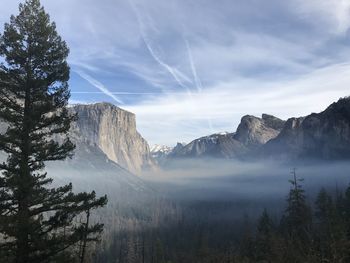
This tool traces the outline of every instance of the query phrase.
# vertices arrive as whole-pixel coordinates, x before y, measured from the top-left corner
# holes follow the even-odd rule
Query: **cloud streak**
[[[315,0],[301,1],[303,0],[297,0],[299,8],[298,9],[302,14],[307,15],[312,17],[317,16],[327,22],[328,26],[328,30],[330,30],[334,33],[343,34],[349,29],[350,25],[350,2],[347,0],[325,0],[321,1]]]
[[[223,0],[218,4],[211,0],[192,1],[180,0],[104,0],[102,4],[94,0],[41,0],[52,19],[56,22],[59,33],[71,49],[69,62],[73,71],[78,70],[71,78],[72,100],[91,102],[102,100],[118,104],[137,114],[138,130],[152,143],[174,144],[178,139],[188,141],[199,136],[219,131],[234,131],[242,114],[252,114],[271,113],[280,117],[298,116],[321,110],[331,102],[342,96],[348,95],[350,50],[349,42],[350,4],[349,0],[291,0],[287,1],[273,0],[260,1],[250,0]],[[23,0],[2,0],[0,19],[2,23],[8,21],[11,14],[16,14],[17,6]],[[96,91],[90,89],[82,90],[88,81]],[[80,15],[76,16],[76,10],[81,10]]]
[[[155,50],[152,46],[150,39],[146,31],[147,30],[146,26],[138,9],[132,0],[128,0],[136,16],[139,26],[142,39],[150,54],[159,65],[163,67],[166,71],[168,71],[178,84],[179,85],[183,88],[189,90],[189,87],[184,83],[186,82],[190,82],[191,83],[190,79],[184,74],[174,67],[171,66],[162,60]],[[154,30],[154,25],[153,28]]]
[[[93,86],[98,89],[103,93],[114,100],[116,102],[119,104],[123,104],[123,101],[121,100],[107,88],[100,82],[91,76],[84,72],[80,70],[75,70],[75,71],[78,75],[89,83]]]
[[[187,40],[186,39],[184,40],[186,45],[189,61],[193,76],[196,86],[198,92],[201,92],[203,89],[201,81],[199,77],[198,76],[197,72],[193,58],[191,49],[189,44]]]
[[[196,138],[212,133],[212,129],[206,125],[208,118],[215,120],[214,125],[215,132],[224,131],[234,132],[242,116],[248,114],[259,116],[263,113],[271,114],[284,119],[307,115],[313,112],[319,112],[340,97],[350,94],[348,87],[350,83],[350,64],[339,64],[324,68],[305,75],[295,80],[273,81],[262,83],[255,81],[243,79],[234,83],[230,82],[207,88],[201,93],[194,94],[193,99],[189,99],[185,94],[167,94],[134,106],[127,106],[128,110],[136,113],[142,134],[152,143],[163,143],[172,145],[179,141],[184,141],[188,142]],[[200,132],[197,127],[201,127]]]

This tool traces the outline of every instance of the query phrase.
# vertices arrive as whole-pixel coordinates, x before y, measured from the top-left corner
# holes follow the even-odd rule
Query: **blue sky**
[[[195,138],[217,132],[235,130],[242,116],[246,114],[258,115],[269,113],[284,118],[318,112],[340,97],[350,95],[350,1],[343,0],[169,0],[42,0],[43,5],[57,24],[58,31],[67,42],[70,48],[71,81],[72,103],[88,103],[105,101],[113,103],[136,114],[138,131],[151,143],[172,145],[179,141],[188,142]],[[11,14],[17,14],[18,0],[1,0],[0,19],[1,29]]]

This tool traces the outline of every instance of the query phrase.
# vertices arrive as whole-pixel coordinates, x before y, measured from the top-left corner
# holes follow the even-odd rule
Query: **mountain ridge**
[[[167,153],[166,158],[169,161],[177,159],[206,158],[210,157],[217,158],[247,160],[262,160],[266,159],[283,160],[292,160],[309,158],[312,159],[350,159],[350,97],[344,97],[328,106],[325,110],[319,113],[312,113],[306,116],[300,117],[292,117],[285,121],[268,114],[262,114],[261,118],[250,115],[243,116],[240,123],[237,128],[236,132],[218,133],[198,138],[185,145],[177,145],[171,152]]]
[[[304,117],[295,118],[291,118],[287,120],[286,124],[281,132],[277,137],[266,144],[261,151],[262,155],[271,157],[282,156],[283,158],[296,159],[303,158],[326,159],[330,160],[335,159],[350,159],[350,97],[346,97],[340,99],[329,106],[323,111],[319,113],[313,113]]]
[[[168,154],[168,158],[187,158],[210,157],[231,159],[232,158],[236,158],[240,159],[254,149],[265,143],[278,135],[284,123],[285,122],[271,115],[263,114],[261,118],[250,115],[246,115],[241,118],[241,121],[237,128],[236,132],[231,132],[217,133],[210,135],[201,137],[192,141],[188,144],[182,147],[178,145],[176,150],[174,150]]]

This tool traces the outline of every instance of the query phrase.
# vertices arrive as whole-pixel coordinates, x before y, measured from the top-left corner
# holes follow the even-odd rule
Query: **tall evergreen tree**
[[[96,198],[94,190],[92,193],[86,195],[85,199],[83,203],[83,210],[85,207],[85,221],[81,223],[80,227],[77,230],[77,232],[80,232],[79,257],[80,263],[84,263],[85,262],[87,246],[89,242],[95,242],[99,241],[99,235],[102,233],[104,225],[98,223],[91,226],[91,210],[96,208],[105,206],[107,202],[107,198],[105,197]]]
[[[350,185],[345,191],[344,197],[342,201],[343,211],[343,216],[346,221],[347,225],[347,234],[350,240]]]
[[[272,262],[273,256],[273,250],[274,226],[272,221],[266,209],[264,209],[263,213],[259,219],[257,227],[256,239],[255,243],[256,243],[255,247],[256,259],[257,262]]]
[[[248,215],[244,213],[242,231],[241,236],[241,240],[239,246],[239,254],[243,263],[246,260],[254,259],[255,256],[254,251],[255,251],[254,244],[255,246],[252,232],[253,228]]]
[[[315,203],[316,207],[315,218],[316,218],[315,231],[315,238],[317,243],[317,247],[320,261],[325,262],[345,262],[349,260],[349,242],[346,235],[346,222],[339,212],[342,210],[337,211],[337,208],[333,201],[332,197],[328,194],[324,188],[322,188],[318,195]]]
[[[5,262],[27,263],[32,262],[54,262],[54,258],[78,242],[81,236],[78,225],[72,223],[77,215],[86,210],[86,205],[92,196],[85,193],[73,194],[71,184],[56,188],[49,188],[52,181],[44,171],[45,162],[65,159],[72,156],[74,146],[67,136],[71,122],[76,118],[68,112],[67,105],[70,94],[68,86],[69,72],[69,67],[66,60],[69,52],[66,44],[57,33],[55,24],[50,22],[49,16],[41,6],[39,0],[28,0],[23,4],[19,4],[19,16],[11,16],[9,23],[5,24],[3,35],[0,35],[0,56],[3,61],[0,65],[0,119],[6,126],[6,131],[0,135],[0,150],[6,153],[8,157],[6,162],[0,164],[0,169],[3,173],[0,177],[0,243],[1,259]]]
[[[305,257],[309,251],[311,239],[311,229],[312,217],[311,208],[307,204],[305,195],[301,183],[304,180],[297,178],[296,169],[293,169],[292,173],[293,179],[289,181],[291,184],[291,188],[287,200],[288,203],[287,208],[281,222],[282,230],[284,233],[287,241],[290,248],[289,252],[293,252],[293,255],[287,255],[288,258],[290,256],[296,258],[301,257]]]
[[[350,186],[348,186],[346,190],[344,195],[339,197],[336,203],[338,223],[334,226],[338,228],[336,232],[338,237],[341,236],[341,243],[337,250],[341,250],[342,254],[344,255],[342,259],[343,261],[341,262],[346,262],[350,261]]]
[[[316,220],[315,225],[315,237],[317,244],[317,248],[319,252],[319,256],[321,261],[330,260],[332,259],[332,243],[334,240],[333,226],[331,225],[336,223],[335,219],[336,219],[335,209],[332,198],[323,187],[319,193],[315,202],[315,209],[316,207],[315,216]]]

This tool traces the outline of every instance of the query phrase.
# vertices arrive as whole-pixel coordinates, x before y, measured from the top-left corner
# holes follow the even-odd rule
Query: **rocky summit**
[[[247,115],[242,118],[236,132],[233,136],[235,140],[239,141],[241,143],[250,150],[258,147],[264,144],[278,135],[282,129],[285,123],[285,121],[271,115],[263,114],[261,118],[253,116]]]

